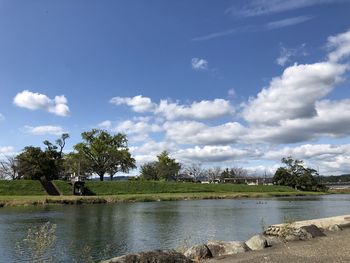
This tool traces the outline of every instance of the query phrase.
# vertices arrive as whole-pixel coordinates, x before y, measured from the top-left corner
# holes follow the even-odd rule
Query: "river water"
[[[155,249],[176,248],[186,245],[204,242],[210,239],[227,240],[245,240],[253,235],[262,231],[263,226],[282,222],[286,220],[300,220],[350,214],[350,195],[328,195],[324,196],[274,198],[264,199],[203,200],[114,204],[50,206],[0,208],[0,262],[23,262],[26,257],[18,254],[15,244],[24,239],[28,229],[42,224],[48,221],[57,225],[56,233],[57,241],[55,252],[55,257],[58,262],[79,262],[82,254],[91,254],[96,261],[104,257],[116,256],[132,252]],[[111,255],[105,248],[107,247]]]

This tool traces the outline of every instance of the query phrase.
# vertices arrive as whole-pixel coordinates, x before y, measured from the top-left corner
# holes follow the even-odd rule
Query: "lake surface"
[[[177,248],[184,245],[205,242],[210,239],[227,240],[245,240],[253,235],[262,231],[262,227],[276,223],[281,223],[287,219],[300,220],[350,214],[350,195],[329,195],[325,196],[275,198],[263,199],[204,200],[116,204],[51,206],[0,208],[0,262],[23,262],[26,256],[20,256],[16,253],[15,244],[26,236],[27,230],[48,221],[56,225],[58,262],[78,262],[83,249],[87,253],[91,253],[95,260],[103,258],[101,252],[108,245],[112,252],[108,257],[121,255],[126,253],[154,249]],[[92,249],[86,249],[86,244]]]

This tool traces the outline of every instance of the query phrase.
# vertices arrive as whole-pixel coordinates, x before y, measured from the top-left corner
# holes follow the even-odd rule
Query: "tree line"
[[[135,160],[130,154],[126,135],[120,133],[113,135],[104,130],[98,129],[93,129],[89,131],[81,133],[82,141],[74,146],[74,151],[66,154],[63,151],[66,144],[66,140],[69,139],[69,135],[65,133],[53,143],[47,140],[43,141],[44,149],[39,147],[29,146],[25,147],[22,152],[15,156],[8,156],[4,159],[0,161],[0,177],[4,179],[28,179],[37,180],[45,178],[47,180],[63,179],[69,174],[83,175],[87,176],[95,174],[99,176],[100,180],[103,181],[106,174],[112,179],[117,172],[123,172],[128,173],[130,169],[136,169]]]
[[[97,129],[81,133],[82,141],[73,146],[74,151],[68,153],[64,153],[66,142],[69,138],[68,134],[62,134],[60,138],[53,143],[47,140],[43,142],[44,148],[29,146],[25,147],[22,152],[15,156],[8,156],[4,159],[0,160],[0,178],[16,180],[19,179],[28,179],[37,180],[45,178],[47,180],[64,179],[69,175],[73,174],[86,176],[97,175],[102,182],[107,174],[111,181],[118,172],[128,173],[132,169],[136,168],[136,162],[129,151],[127,138],[125,134],[119,133],[113,135],[104,130]],[[223,169],[219,167],[209,168],[202,168],[200,164],[183,165],[170,157],[168,151],[163,151],[157,157],[156,161],[145,163],[140,168],[140,175],[137,179],[146,180],[178,180],[184,176],[191,178],[195,181],[203,180],[214,181],[226,178],[244,178],[248,176],[248,171],[240,167],[227,168]],[[286,157],[281,160],[284,166],[277,169],[273,177],[273,183],[277,185],[283,185],[292,187],[301,190],[318,190],[323,189],[322,185],[318,182],[319,174],[315,169],[306,167],[303,161],[290,157]]]

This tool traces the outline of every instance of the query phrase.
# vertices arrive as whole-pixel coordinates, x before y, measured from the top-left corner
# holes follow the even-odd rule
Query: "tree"
[[[227,168],[222,172],[221,177],[222,178],[242,178],[247,177],[248,173],[249,172],[245,169],[241,167],[232,167],[231,169]]]
[[[150,162],[145,164],[141,167],[140,174],[141,172],[141,178],[148,180],[169,180],[176,179],[177,176],[181,168],[181,166],[176,160],[169,157],[169,153],[166,151],[161,152],[157,157],[158,160],[154,162]]]
[[[64,167],[65,173],[70,174],[75,174],[81,176],[81,175],[86,177],[92,174],[92,173],[89,166],[89,162],[85,157],[80,154],[76,152],[70,152],[64,156]]]
[[[305,166],[303,160],[294,159],[291,157],[285,157],[287,158],[282,158],[281,162],[285,165],[285,167],[281,167],[277,169],[273,178],[273,182],[278,185],[284,185],[292,187],[297,189],[304,190],[318,190],[322,188],[318,183],[315,176],[318,176],[318,172],[314,169],[309,168]]]
[[[109,174],[112,181],[112,179],[114,174],[120,171],[127,172],[131,169],[135,168],[135,159],[131,157],[127,144],[127,140],[126,135],[119,133],[115,135],[110,135],[107,131],[98,129],[92,129],[91,131],[83,132],[82,135],[83,142],[76,144],[73,148],[88,161],[88,166],[91,172],[96,173],[102,182],[105,174]]]
[[[150,163],[146,163],[140,167],[140,170],[141,178],[147,180],[159,180],[157,166],[157,162],[148,162]]]
[[[20,178],[36,180],[39,180],[43,177],[49,180],[57,179],[62,176],[64,170],[63,161],[63,151],[65,144],[65,140],[70,136],[67,134],[62,134],[60,139],[56,140],[56,145],[46,140],[43,142],[46,147],[44,151],[39,147],[29,146],[25,147],[23,151],[16,157],[18,169],[18,174]]]
[[[20,177],[24,179],[39,180],[44,176],[47,180],[56,179],[58,178],[57,171],[54,160],[48,156],[47,152],[42,151],[40,147],[26,146],[21,154],[17,155],[18,167],[18,173]]]
[[[221,168],[217,166],[217,167],[207,169],[204,173],[205,177],[208,178],[209,181],[212,182],[215,180],[221,179],[220,178],[222,173],[222,169]]]
[[[169,180],[174,179],[177,177],[178,173],[181,168],[181,166],[176,160],[169,157],[169,153],[166,151],[164,151],[157,156],[158,160],[157,165],[158,177],[161,179]]]
[[[186,173],[194,178],[194,180],[198,180],[196,179],[201,176],[203,174],[203,170],[200,164],[192,164],[185,166],[183,170]]]
[[[19,175],[18,174],[18,164],[17,160],[15,156],[5,156],[5,158],[1,160],[0,161],[0,178],[3,179],[9,179],[13,180],[20,179]]]

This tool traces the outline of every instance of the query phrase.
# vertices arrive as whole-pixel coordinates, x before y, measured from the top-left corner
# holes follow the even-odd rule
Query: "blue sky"
[[[41,146],[44,139],[54,140],[61,132],[66,131],[71,135],[67,150],[80,140],[80,133],[95,127],[101,127],[113,132],[124,132],[128,135],[130,148],[139,164],[152,160],[161,150],[167,150],[182,163],[199,163],[205,166],[244,166],[253,174],[273,172],[282,157],[288,155],[303,159],[324,174],[336,174],[350,172],[350,98],[349,94],[350,24],[349,20],[350,0],[307,0],[195,1],[182,0],[174,1],[29,1],[1,1],[0,2],[0,153],[11,154],[21,151],[26,145]]]

